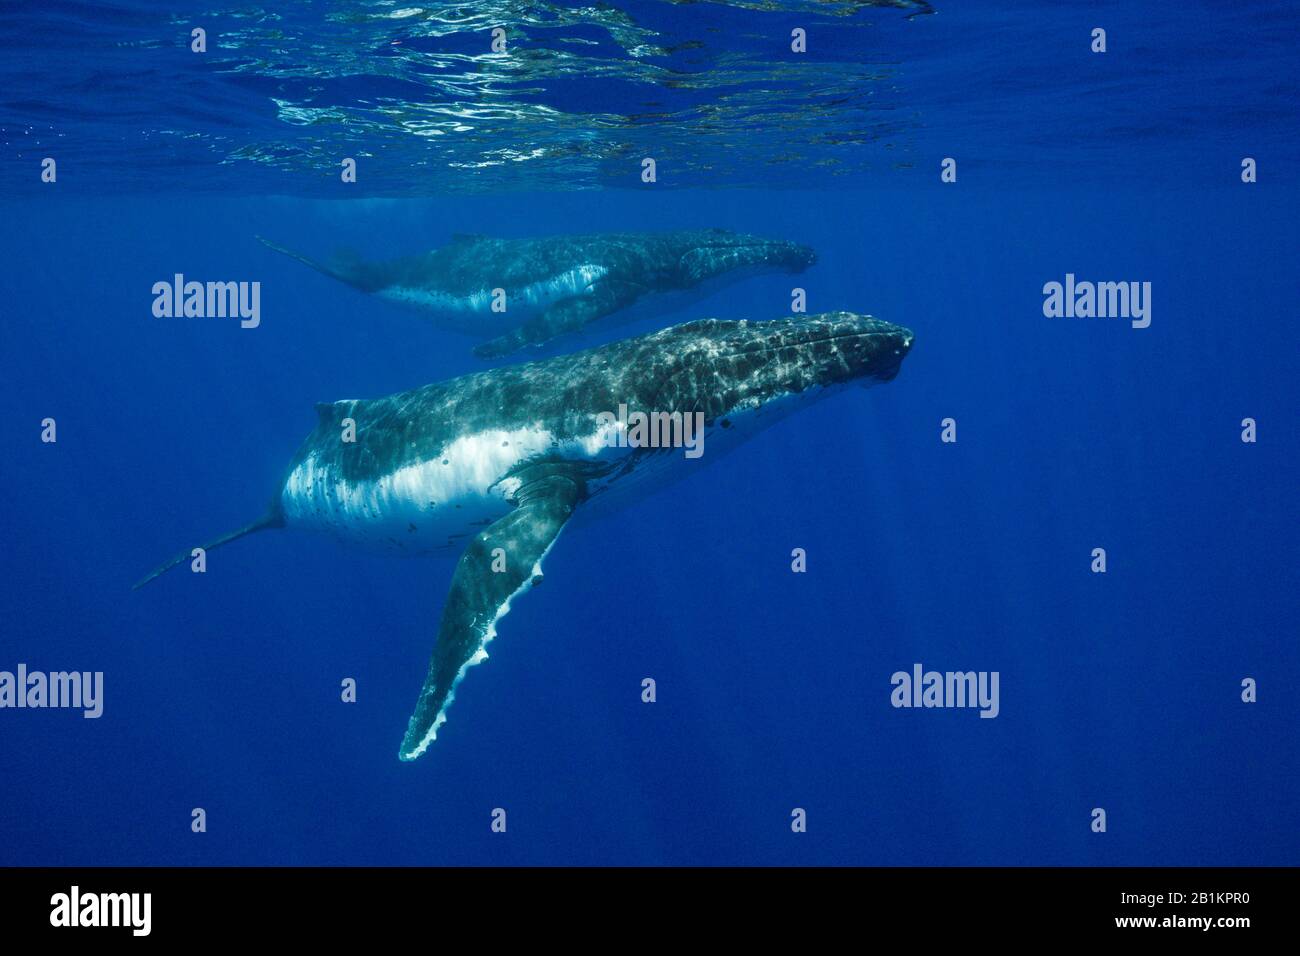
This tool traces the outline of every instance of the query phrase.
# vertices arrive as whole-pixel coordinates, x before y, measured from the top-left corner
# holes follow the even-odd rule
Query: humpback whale
[[[344,540],[410,555],[460,549],[426,677],[400,748],[400,759],[414,760],[433,742],[466,669],[482,661],[499,622],[519,595],[541,581],[544,557],[574,514],[592,514],[685,475],[782,417],[847,386],[891,381],[913,345],[910,330],[867,316],[838,312],[760,322],[704,319],[556,358],[487,370],[373,400],[349,400],[317,405],[318,423],[295,454],[266,514],[252,523],[206,545],[207,549],[264,529],[296,526],[330,533]],[[647,414],[701,416],[706,453],[698,461],[671,447],[618,440],[627,423],[609,412],[621,406]],[[191,556],[188,550],[139,581],[137,589]]]
[[[496,358],[577,330],[605,316],[620,312],[625,319],[662,313],[751,275],[778,271],[799,272],[815,262],[815,253],[805,245],[712,229],[653,234],[605,234],[519,239],[496,239],[474,235],[456,235],[449,244],[430,252],[382,263],[343,258],[327,265],[258,236],[263,244],[359,290],[424,311],[439,326],[488,340],[473,350],[480,358]]]

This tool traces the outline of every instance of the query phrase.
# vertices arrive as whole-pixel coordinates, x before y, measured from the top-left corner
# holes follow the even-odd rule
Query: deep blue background
[[[68,711],[0,711],[0,864],[468,863],[1292,864],[1300,847],[1297,618],[1296,225],[1300,201],[1293,168],[1261,154],[1261,183],[1240,184],[1237,163],[1278,131],[1260,116],[1182,128],[1171,151],[1165,125],[1087,140],[1104,102],[1045,98],[1042,78],[1019,91],[960,84],[960,59],[921,66],[954,90],[949,113],[928,111],[918,167],[835,189],[625,190],[338,202],[252,196],[42,194],[0,202],[4,300],[0,336],[0,443],[6,455],[0,668],[104,670],[105,716],[94,722]],[[211,553],[206,576],[177,571],[135,594],[129,585],[166,556],[258,516],[313,418],[313,401],[376,396],[476,369],[467,341],[310,272],[256,244],[256,233],[314,252],[350,245],[376,257],[430,247],[458,231],[507,235],[698,226],[744,229],[813,243],[821,261],[802,278],[811,311],[849,308],[910,326],[917,342],[895,383],[838,397],[793,418],[695,476],[602,522],[568,530],[548,558],[546,585],[513,606],[485,663],[468,674],[437,743],[413,765],[395,755],[423,676],[453,561],[379,557],[296,532],[264,534]],[[920,661],[928,668],[1001,671],[1001,715],[890,708],[890,674]],[[261,280],[263,323],[152,318],[150,286],[179,271],[196,280]],[[1041,286],[1065,276],[1153,283],[1153,324],[1043,318]],[[755,280],[665,322],[710,315],[764,319],[788,314],[790,278]],[[1163,82],[1147,60],[1119,85],[1125,99],[1147,93],[1153,114],[1188,91]],[[1005,49],[966,49],[968,71],[1050,56],[1008,40]],[[974,104],[1022,95],[1022,127],[980,127]],[[1241,98],[1284,81],[1224,49]],[[1153,24],[1190,56],[1201,21]],[[958,185],[937,182],[941,156],[963,158]],[[572,348],[655,326],[596,330]],[[508,809],[509,834],[489,832],[491,808]],[[358,679],[359,703],[339,703],[341,678]],[[1089,573],[1091,548],[1107,548],[1109,573]],[[939,443],[940,419],[958,420],[958,444]],[[790,573],[791,548],[808,550],[808,574]],[[790,833],[791,807],[808,810],[808,833]],[[208,810],[208,833],[190,833],[190,809]],[[1245,676],[1259,680],[1259,703],[1239,701]],[[45,416],[58,419],[58,444],[38,440]],[[1259,420],[1258,444],[1239,441],[1245,416]],[[1108,833],[1090,833],[1090,810],[1108,811]],[[658,703],[640,703],[644,676],[658,680]]]
[[[1293,196],[1242,185],[1191,194],[996,192],[938,186],[911,194],[793,194],[768,207],[744,193],[539,197],[391,204],[88,202],[13,205],[3,390],[7,483],[3,666],[106,671],[106,712],[97,722],[61,711],[1,712],[5,785],[0,842],[5,862],[473,862],[1286,863],[1297,851],[1296,644]],[[602,522],[569,530],[548,559],[546,586],[515,604],[486,663],[467,677],[440,740],[417,764],[399,764],[395,751],[425,666],[452,561],[377,557],[299,533],[264,534],[213,553],[207,576],[176,572],[137,594],[128,585],[166,555],[258,515],[321,400],[382,394],[472,369],[467,343],[273,255],[250,239],[256,231],[310,246],[325,234],[398,247],[488,222],[504,235],[578,223],[593,229],[701,224],[760,229],[814,243],[823,258],[804,278],[812,309],[848,306],[910,325],[918,342],[895,383],[828,400],[683,483]],[[261,277],[263,325],[248,331],[227,320],[154,320],[149,287],[178,269],[195,277]],[[1001,671],[1002,715],[891,709],[889,675],[918,661],[933,668]],[[1043,318],[1040,287],[1065,273],[1153,282],[1153,325]],[[768,318],[787,311],[789,279],[742,285],[696,312]],[[506,838],[488,833],[488,813],[499,805],[511,814]],[[786,822],[792,806],[809,810],[810,832],[795,838]],[[1241,677],[1260,681],[1260,703],[1238,701]],[[939,443],[940,418],[958,419],[958,444]],[[342,677],[359,680],[359,703],[338,702]],[[209,810],[209,833],[188,832],[193,806]],[[1092,547],[1108,549],[1109,573],[1088,572]],[[1108,808],[1109,833],[1088,831],[1092,807]],[[37,440],[45,415],[60,423],[56,446]],[[639,702],[641,677],[657,678],[659,703]],[[1258,419],[1259,443],[1239,441],[1239,420]],[[789,572],[794,546],[809,551],[808,574]]]

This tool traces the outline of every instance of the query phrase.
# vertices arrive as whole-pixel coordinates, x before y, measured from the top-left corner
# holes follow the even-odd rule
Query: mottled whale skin
[[[317,406],[318,421],[289,464],[287,475],[266,516],[205,546],[210,548],[252,532],[280,526],[328,532],[344,541],[414,555],[454,548],[460,552],[425,682],[398,755],[406,761],[420,756],[434,740],[466,668],[486,658],[486,647],[514,598],[540,580],[543,559],[563,527],[576,514],[596,513],[686,475],[781,418],[847,386],[892,381],[913,344],[910,330],[866,316],[839,312],[762,322],[704,319],[562,357],[485,371],[372,400],[348,400]],[[632,412],[703,413],[704,455],[690,460],[680,448],[619,446],[610,414],[622,404]],[[188,550],[141,581],[138,587],[191,556]]]
[[[526,347],[537,347],[560,335],[579,331],[591,322],[616,313],[625,319],[657,315],[752,275],[781,271],[800,272],[815,262],[815,253],[807,246],[716,229],[703,229],[654,234],[621,233],[514,239],[461,235],[432,252],[385,262],[340,261],[326,265],[258,237],[266,245],[362,291],[421,310],[440,327],[486,339],[474,352],[482,358],[496,358]],[[493,310],[495,288],[505,291],[505,311]]]

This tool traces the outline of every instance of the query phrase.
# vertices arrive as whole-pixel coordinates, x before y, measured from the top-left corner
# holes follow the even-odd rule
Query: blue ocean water
[[[639,2],[597,8],[537,4],[507,23],[513,54],[485,59],[492,9],[328,3],[181,13],[147,4],[17,6],[2,36],[0,253],[4,282],[0,431],[8,454],[0,669],[104,671],[104,713],[0,709],[0,864],[1294,864],[1300,845],[1296,387],[1297,14],[1291,4],[689,4]],[[129,586],[166,556],[257,517],[324,400],[378,396],[480,369],[472,343],[268,252],[255,235],[319,253],[346,246],[380,258],[434,247],[460,231],[510,236],[718,227],[794,239],[816,247],[819,262],[799,279],[811,312],[850,308],[911,327],[917,340],[896,381],[813,406],[687,480],[563,536],[546,561],[546,585],[514,604],[485,663],[469,672],[438,740],[418,762],[399,763],[396,749],[424,672],[454,560],[385,558],[295,532],[260,534],[211,554],[209,574],[175,572],[136,593]],[[174,275],[262,282],[262,323],[153,317],[151,286]],[[999,672],[1001,713],[891,707],[891,674],[924,668]],[[751,279],[680,313],[563,342],[559,353],[699,317],[770,319],[789,314],[791,278]],[[1078,278],[1151,282],[1151,323],[1043,316],[1043,285]],[[359,156],[357,184],[338,182],[338,157]],[[206,23],[209,53],[189,52],[189,29]],[[787,53],[793,28],[808,29],[808,54]],[[640,182],[645,155],[658,157],[659,182]],[[57,183],[40,181],[43,157],[58,159]],[[508,833],[491,832],[492,809],[508,810]],[[808,572],[791,573],[791,549],[806,549]],[[345,677],[358,682],[357,703],[339,702]],[[1095,26],[1108,30],[1105,54],[1089,50]],[[957,182],[940,182],[943,158],[957,159]],[[642,678],[656,679],[657,702],[641,703]],[[807,833],[791,832],[791,809],[807,811]],[[207,833],[190,832],[193,808],[207,811]],[[1242,158],[1257,160],[1258,182],[1242,182]],[[1258,681],[1258,702],[1242,702],[1242,679]],[[939,441],[943,419],[956,420],[957,443]],[[57,420],[57,443],[41,442],[43,419]],[[1089,571],[1096,547],[1107,552],[1106,574]],[[1257,421],[1258,441],[1242,442],[1242,419]]]

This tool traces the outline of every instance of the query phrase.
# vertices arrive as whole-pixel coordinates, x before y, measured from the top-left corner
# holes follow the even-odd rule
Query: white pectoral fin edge
[[[512,601],[541,579],[541,563],[583,494],[582,481],[559,468],[547,466],[522,479],[518,506],[476,536],[459,560],[450,586],[428,672],[399,752],[401,760],[415,760],[432,744],[467,670],[487,657],[486,646],[496,635],[496,624],[508,613]],[[494,553],[498,548],[504,555],[504,570],[493,570]]]

